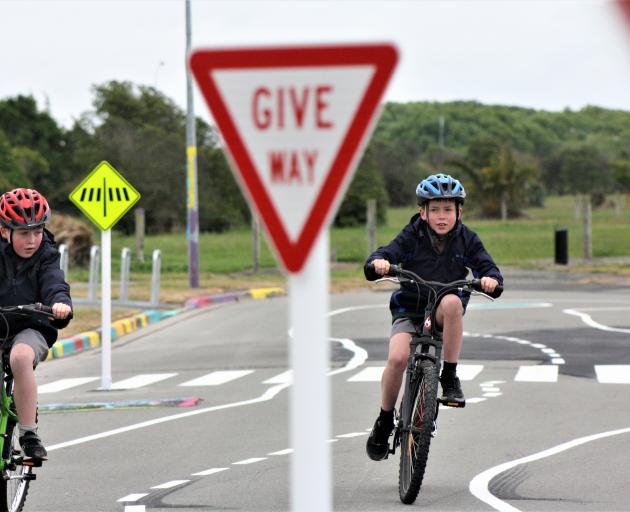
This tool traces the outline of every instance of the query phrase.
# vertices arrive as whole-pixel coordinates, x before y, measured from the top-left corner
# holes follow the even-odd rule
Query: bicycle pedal
[[[26,457],[21,461],[21,465],[25,466],[34,467],[41,467],[44,461],[47,460],[46,458],[42,459],[38,459],[27,457]]]
[[[440,399],[439,402],[443,405],[448,406],[446,407],[460,408],[464,408],[467,402],[463,401],[450,400],[444,399]]]

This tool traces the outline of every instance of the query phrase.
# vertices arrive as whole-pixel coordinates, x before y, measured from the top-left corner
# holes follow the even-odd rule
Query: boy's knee
[[[408,355],[396,353],[388,355],[388,365],[396,371],[402,372],[405,368],[407,363]]]
[[[458,316],[463,316],[463,308],[462,303],[459,297],[451,294],[444,297],[440,303],[440,307],[443,315],[447,317]]]
[[[11,368],[15,370],[15,368],[30,367],[32,368],[35,358],[35,353],[32,347],[23,343],[19,343],[12,347],[9,360]]]

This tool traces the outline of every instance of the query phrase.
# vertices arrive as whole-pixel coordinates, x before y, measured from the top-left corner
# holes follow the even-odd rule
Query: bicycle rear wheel
[[[26,466],[12,462],[9,462],[3,470],[0,480],[0,512],[18,512],[22,511],[26,498],[30,481],[34,477],[32,467]],[[17,426],[13,421],[9,420],[7,428],[6,436],[2,457],[5,462],[12,461],[20,454],[19,433]]]
[[[431,361],[421,360],[418,364],[419,377],[415,388],[409,398],[411,403],[410,416],[407,420],[408,430],[401,432],[400,444],[401,454],[399,472],[399,493],[401,501],[406,504],[412,504],[416,499],[421,487],[427,462],[434,423],[437,408],[438,378],[436,366]]]

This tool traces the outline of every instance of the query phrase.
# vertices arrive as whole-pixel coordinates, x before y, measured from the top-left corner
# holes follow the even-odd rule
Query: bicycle
[[[396,448],[400,446],[399,487],[400,500],[406,504],[411,504],[416,500],[422,484],[428,459],[431,440],[437,434],[437,419],[441,403],[453,407],[464,407],[458,402],[443,402],[438,397],[438,386],[441,363],[442,338],[440,332],[435,329],[435,313],[440,300],[447,294],[455,291],[484,296],[491,300],[495,299],[482,292],[480,279],[462,280],[446,283],[424,280],[416,274],[395,265],[391,265],[388,275],[398,277],[398,282],[413,282],[420,292],[420,286],[427,288],[429,292],[421,331],[412,335],[404,385],[404,391],[397,414],[393,443],[389,453],[395,455]],[[498,287],[497,292],[501,291],[503,287]]]
[[[23,508],[27,495],[30,482],[36,479],[34,468],[42,466],[42,461],[28,458],[22,454],[19,439],[19,431],[17,427],[18,418],[13,397],[13,377],[10,370],[8,353],[2,352],[2,381],[0,391],[0,475],[0,512],[20,512]],[[50,319],[53,309],[38,303],[36,304],[4,307],[0,307],[0,316],[8,334],[9,328],[6,315],[27,316],[32,316]],[[6,341],[6,336],[1,341]],[[3,326],[0,322],[0,330]]]

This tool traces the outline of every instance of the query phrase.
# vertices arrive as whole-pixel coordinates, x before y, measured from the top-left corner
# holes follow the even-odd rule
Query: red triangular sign
[[[240,49],[195,50],[190,57],[190,66],[225,143],[232,166],[246,194],[254,203],[281,260],[288,271],[297,273],[302,268],[320,231],[333,216],[358,162],[362,150],[374,126],[377,110],[398,58],[396,47],[388,44],[366,44]]]

